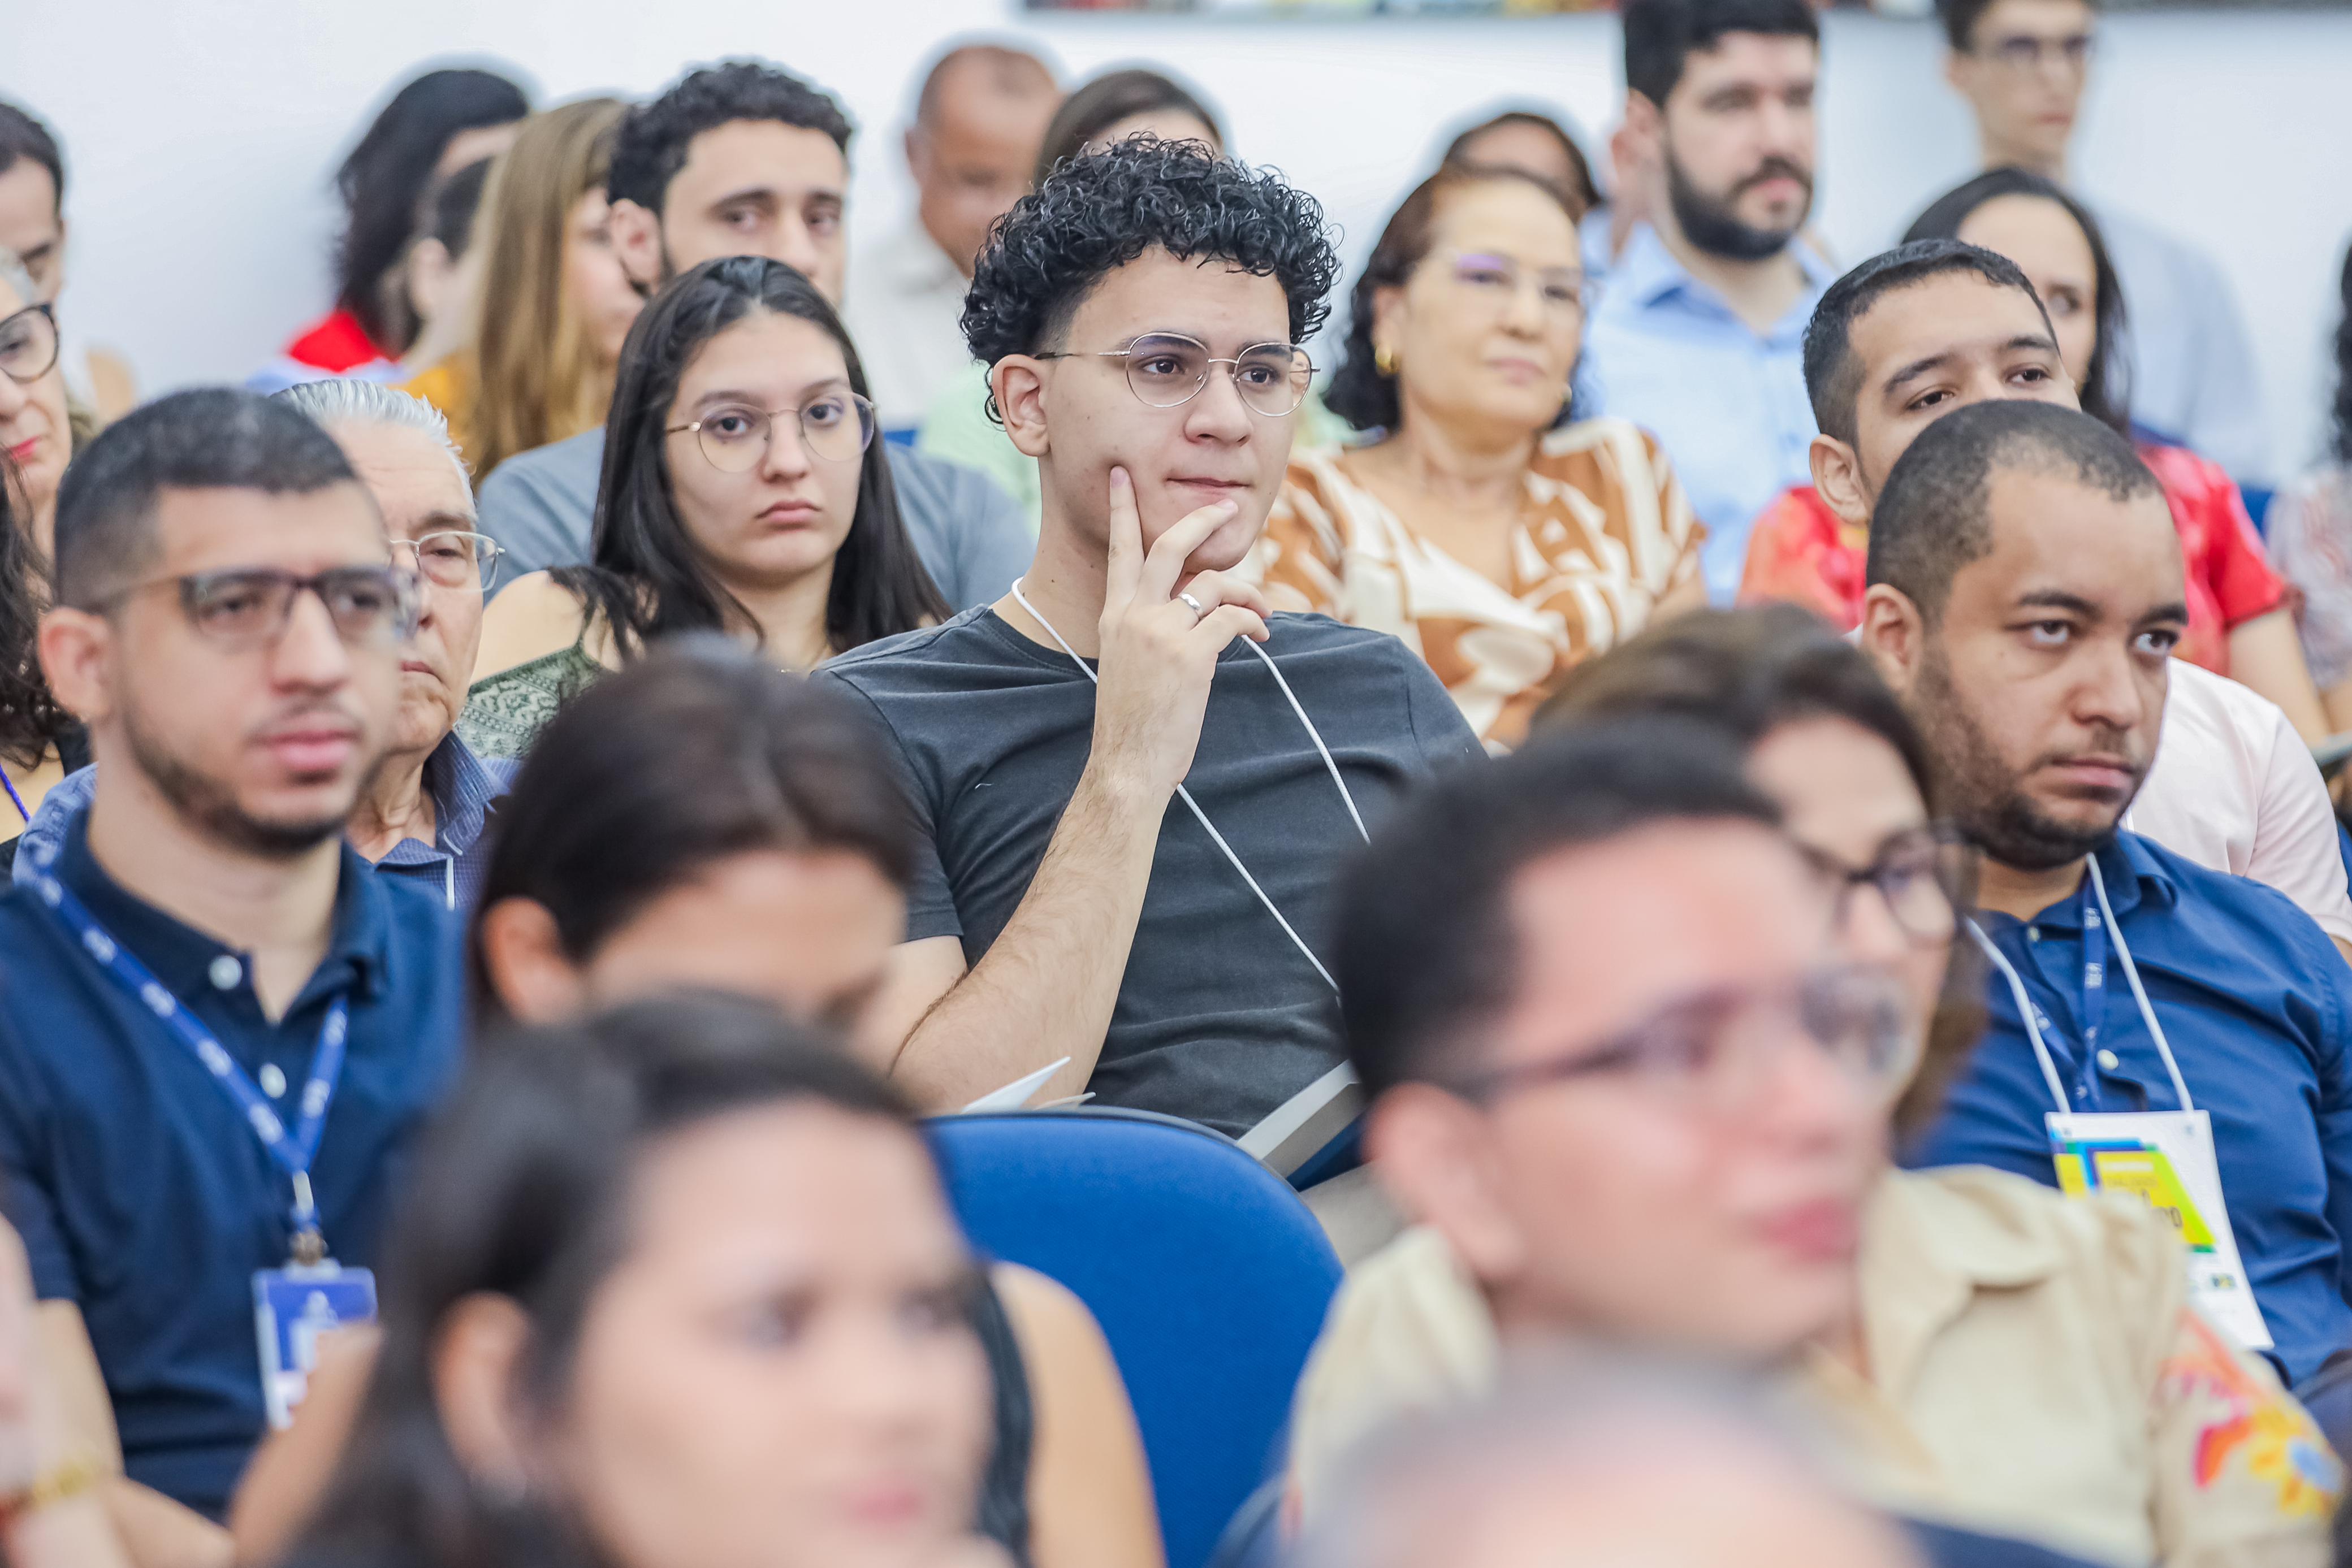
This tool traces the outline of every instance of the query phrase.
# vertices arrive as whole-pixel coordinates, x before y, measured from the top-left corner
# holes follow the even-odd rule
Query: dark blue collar
[[[116,883],[97,862],[87,843],[89,812],[81,812],[71,820],[53,870],[108,934],[131,951],[184,1002],[214,992],[210,967],[224,954],[244,962],[247,956],[137,898]],[[331,940],[327,954],[289,1011],[289,1016],[321,998],[350,992],[359,1000],[373,1000],[384,988],[392,932],[386,896],[367,862],[343,842]]]
[[[490,806],[505,789],[453,729],[427,758],[423,769],[423,789],[435,804],[436,842],[429,846],[415,839],[404,839],[384,856],[384,864],[400,865],[467,856],[481,836]]]
[[[2177,905],[2179,896],[2179,883],[2150,852],[2146,841],[2133,832],[2118,831],[2107,844],[2094,852],[2104,878],[2107,895],[2118,924],[2126,923],[2145,903],[2166,911]],[[2023,924],[2046,928],[2080,930],[2084,893],[2079,890],[2049,906]]]

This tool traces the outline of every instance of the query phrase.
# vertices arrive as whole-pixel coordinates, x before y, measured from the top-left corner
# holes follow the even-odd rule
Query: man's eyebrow
[[[478,519],[472,513],[448,508],[436,508],[420,518],[415,536],[420,538],[426,534],[438,531],[474,532]]]
[[[1882,385],[1882,391],[1892,392],[1946,364],[1955,357],[1958,350],[1946,350],[1916,361],[1901,368],[1885,379]]]
[[[740,188],[714,198],[710,204],[715,209],[754,201],[770,207],[777,205],[781,199],[780,193],[772,186],[754,185]]]
[[[2056,589],[2043,589],[2026,591],[2014,601],[2014,608],[2053,609],[2066,611],[2088,619],[2097,619],[2101,613],[2101,608],[2091,600],[2067,591]]]
[[[2139,624],[2161,622],[2186,622],[2189,617],[2189,611],[2185,601],[2171,601],[2150,609],[2139,618]]]

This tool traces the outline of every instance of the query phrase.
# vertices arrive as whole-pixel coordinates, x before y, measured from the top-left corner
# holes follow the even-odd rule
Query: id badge
[[[265,1406],[272,1427],[284,1429],[307,1393],[308,1377],[316,1366],[319,1337],[332,1329],[373,1323],[376,1314],[376,1292],[372,1270],[342,1268],[330,1260],[314,1266],[295,1265],[256,1272],[253,1285]]]
[[[2228,1216],[2206,1111],[2158,1113],[2046,1113],[2045,1118],[2061,1188],[2070,1196],[2103,1189],[2135,1193],[2173,1223],[2188,1252],[2192,1300],[2206,1316],[2248,1349],[2267,1350],[2273,1346],[2245,1272]]]

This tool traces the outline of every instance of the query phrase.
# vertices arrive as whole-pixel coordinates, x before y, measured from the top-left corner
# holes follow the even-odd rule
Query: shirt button
[[[2110,1050],[2100,1050],[2096,1055],[2098,1065],[2104,1070],[2111,1071],[2116,1071],[2119,1066],[2119,1060],[2116,1054]]]
[[[227,990],[236,987],[243,977],[243,967],[238,959],[229,955],[221,955],[214,959],[209,966],[208,976],[211,983],[216,989]]]
[[[2029,926],[2027,932],[2027,938],[2030,943],[2038,943],[2042,938],[2042,929],[2038,926]]]
[[[258,1073],[258,1085],[268,1096],[273,1099],[283,1097],[287,1087],[287,1080],[283,1071],[276,1063],[265,1063]]]

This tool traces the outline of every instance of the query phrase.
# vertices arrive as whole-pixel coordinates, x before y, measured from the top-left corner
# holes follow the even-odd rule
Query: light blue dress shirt
[[[1801,340],[1815,307],[1835,273],[1801,244],[1792,248],[1806,278],[1806,290],[1770,329],[1760,336],[1711,287],[1688,273],[1651,227],[1636,230],[1607,280],[1587,334],[1582,382],[1591,390],[1595,413],[1628,418],[1658,438],[1708,535],[1700,561],[1712,603],[1730,604],[1741,581],[1749,533],[1757,517],[1784,489],[1811,482],[1808,450],[1816,427],[1801,374]]]

